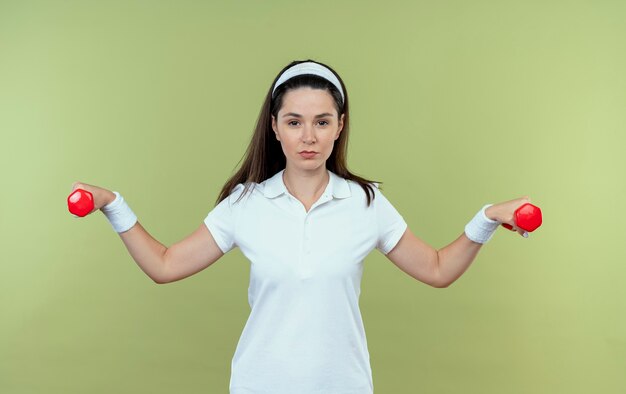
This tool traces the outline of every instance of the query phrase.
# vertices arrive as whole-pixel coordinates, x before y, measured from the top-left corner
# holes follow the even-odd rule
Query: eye
[[[330,123],[325,120],[321,120],[320,119],[319,124],[323,126],[330,125],[328,124]]]
[[[288,125],[291,126],[296,126],[298,123],[298,121],[294,120],[292,120],[288,122]]]

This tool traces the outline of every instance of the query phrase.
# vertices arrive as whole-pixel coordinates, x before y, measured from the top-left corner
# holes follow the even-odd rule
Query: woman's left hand
[[[485,214],[489,219],[498,221],[503,224],[507,224],[511,225],[514,231],[518,232],[521,236],[527,237],[528,233],[524,230],[517,227],[514,217],[515,211],[521,206],[526,203],[530,203],[530,199],[527,195],[520,198],[496,204],[489,207],[485,210]]]

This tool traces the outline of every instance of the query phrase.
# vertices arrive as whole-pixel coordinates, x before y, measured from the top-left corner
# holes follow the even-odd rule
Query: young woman
[[[173,282],[194,274],[209,266],[234,247],[239,247],[251,263],[249,298],[251,310],[232,361],[230,388],[231,394],[272,393],[322,393],[361,394],[374,392],[366,338],[358,304],[364,259],[375,247],[410,277],[435,287],[447,287],[465,272],[481,248],[502,222],[515,226],[513,212],[527,201],[527,197],[485,207],[470,221],[461,235],[446,247],[436,250],[413,235],[402,217],[379,190],[377,184],[350,173],[346,163],[349,118],[347,90],[336,71],[321,63],[309,60],[292,62],[279,73],[269,89],[242,166],[223,187],[216,205],[195,232],[168,248],[157,241],[144,229],[119,193],[83,183],[74,183],[73,189],[82,188],[94,193],[95,210],[101,209],[119,234],[131,255],[144,272],[157,283]]]

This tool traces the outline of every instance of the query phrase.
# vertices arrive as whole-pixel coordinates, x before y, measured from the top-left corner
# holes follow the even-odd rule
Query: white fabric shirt
[[[365,192],[358,183],[344,179],[329,171],[330,180],[323,194],[307,213],[301,202],[289,194],[283,182],[283,170],[260,184],[255,184],[254,189],[237,202],[244,186],[238,185],[229,197],[220,202],[206,217],[205,223],[221,250],[225,253],[238,246],[251,263],[248,296],[251,311],[238,343],[231,365],[230,394],[368,394],[374,391],[367,343],[359,306],[360,285],[365,257],[375,248],[386,254],[397,244],[407,227],[403,218],[375,186],[375,198],[368,208]]]

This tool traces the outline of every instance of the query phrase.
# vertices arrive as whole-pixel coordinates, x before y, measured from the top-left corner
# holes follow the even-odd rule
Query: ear
[[[340,134],[343,129],[344,124],[345,114],[342,114],[339,119],[338,126],[338,130],[336,134],[335,140],[338,139]]]
[[[272,128],[275,134],[276,138],[276,139],[280,141],[280,139],[278,133],[276,119],[272,114]]]

